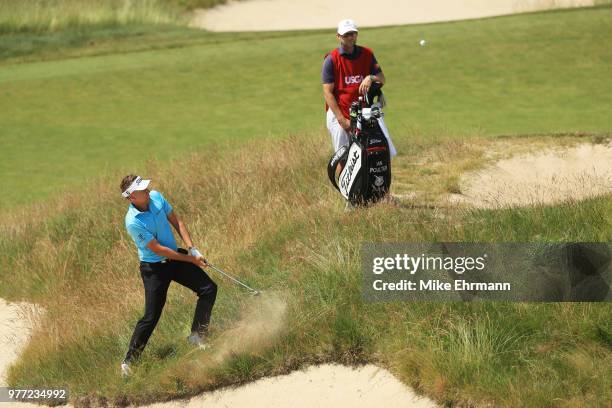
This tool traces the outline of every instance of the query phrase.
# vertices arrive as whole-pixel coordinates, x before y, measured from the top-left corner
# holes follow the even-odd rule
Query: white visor
[[[139,191],[144,190],[149,186],[150,180],[144,180],[140,177],[138,176],[132,183],[122,194],[122,196],[126,198],[130,197],[131,193],[135,191]]]

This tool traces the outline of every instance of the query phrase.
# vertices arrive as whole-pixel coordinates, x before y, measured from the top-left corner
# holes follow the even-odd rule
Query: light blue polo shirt
[[[150,194],[149,210],[142,212],[131,204],[129,207],[125,217],[125,225],[128,232],[138,248],[139,260],[146,262],[160,262],[166,258],[156,254],[147,247],[151,240],[155,238],[160,244],[176,251],[177,246],[167,215],[172,212],[172,207],[159,192],[152,190]]]

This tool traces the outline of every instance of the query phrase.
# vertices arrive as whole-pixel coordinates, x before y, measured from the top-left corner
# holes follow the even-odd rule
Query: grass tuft
[[[0,0],[0,35],[27,33],[34,33],[38,34],[61,31],[71,29],[82,29],[109,28],[133,25],[142,25],[147,24],[154,25],[183,24],[184,21],[179,9],[171,6],[168,2],[161,0],[26,0],[18,1]]]

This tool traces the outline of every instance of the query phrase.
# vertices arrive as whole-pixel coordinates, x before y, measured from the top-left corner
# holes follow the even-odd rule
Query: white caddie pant
[[[342,128],[334,114],[331,109],[328,109],[327,112],[326,122],[328,130],[330,134],[334,152],[338,151],[342,146],[349,144],[349,137],[347,132]]]
[[[341,126],[330,108],[329,110],[328,108],[326,121],[328,130],[330,134],[334,152],[338,151],[343,146],[349,144],[349,138],[348,134]],[[383,118],[378,118],[379,125],[388,142],[391,156],[392,157],[397,155],[397,151],[391,139],[390,134],[384,122]]]

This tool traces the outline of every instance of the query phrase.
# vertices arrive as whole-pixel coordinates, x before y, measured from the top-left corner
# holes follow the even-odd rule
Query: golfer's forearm
[[[178,232],[182,239],[184,241],[188,248],[190,248],[194,246],[190,237],[190,235],[185,224],[181,221],[179,221],[178,223],[179,229],[178,227]]]
[[[158,255],[169,259],[186,262],[191,262],[192,258],[191,256],[180,253],[170,248],[160,245],[154,249],[153,248],[153,252]]]

